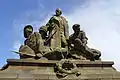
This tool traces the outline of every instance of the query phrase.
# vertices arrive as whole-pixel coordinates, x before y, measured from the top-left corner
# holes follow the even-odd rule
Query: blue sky
[[[0,47],[0,67],[1,67],[6,63],[6,59],[15,58],[19,58],[17,54],[10,52],[12,50],[18,50],[19,46],[22,44],[23,44],[24,39],[23,34],[23,29],[25,25],[30,24],[34,26],[34,29],[36,32],[41,25],[45,25],[49,18],[53,15],[56,8],[61,8],[63,12],[63,17],[64,15],[67,19],[69,24],[70,29],[69,29],[71,34],[73,32],[71,28],[72,25],[76,23],[77,23],[81,24],[81,28],[85,31],[89,39],[88,42],[90,47],[99,49],[102,53],[102,57],[101,55],[102,60],[114,61],[115,62],[115,66],[119,71],[120,69],[120,65],[119,58],[120,54],[119,48],[120,42],[120,27],[119,29],[120,23],[120,10],[119,12],[120,6],[120,1],[118,0],[0,0],[0,37],[1,35],[0,42],[1,46]]]

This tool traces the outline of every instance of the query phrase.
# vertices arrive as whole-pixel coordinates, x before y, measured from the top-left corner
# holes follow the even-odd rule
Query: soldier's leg
[[[21,45],[19,49],[20,57],[21,58],[31,58],[35,57],[35,53],[34,50],[32,50],[29,46],[25,45]]]
[[[94,54],[88,46],[86,46],[85,49],[86,52],[85,53],[87,58],[93,61],[96,60],[94,58]]]
[[[64,35],[65,34],[61,34],[61,43],[62,43],[61,47],[67,48],[66,47],[69,48],[67,47],[68,45],[68,44]]]
[[[82,44],[82,41],[78,38],[77,37],[74,41],[74,47],[76,50],[83,51],[85,50],[85,48]]]
[[[90,48],[92,49],[90,49],[93,53],[93,57],[94,55],[95,60],[100,60],[101,52],[98,50]]]

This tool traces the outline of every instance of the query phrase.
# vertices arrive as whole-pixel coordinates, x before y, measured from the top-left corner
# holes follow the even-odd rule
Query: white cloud
[[[115,62],[115,66],[119,71],[120,69],[120,64],[119,60],[120,53],[119,48],[120,44],[119,40],[120,41],[120,10],[120,1],[118,0],[91,0],[87,2],[84,5],[75,7],[72,12],[68,15],[65,16],[67,17],[70,25],[70,32],[73,33],[71,26],[76,23],[78,23],[82,26],[81,27],[86,33],[89,39],[88,43],[90,44],[87,44],[91,47],[98,49],[102,52],[102,60],[106,60],[113,61]]]
[[[15,41],[14,46],[13,44],[13,49],[17,51],[18,51],[21,44],[19,41]]]
[[[19,51],[19,49],[21,45],[22,44],[18,41],[20,40],[16,41],[15,41],[13,45],[13,51]],[[14,58],[19,58],[19,55],[16,55],[16,53],[12,53],[14,54]]]

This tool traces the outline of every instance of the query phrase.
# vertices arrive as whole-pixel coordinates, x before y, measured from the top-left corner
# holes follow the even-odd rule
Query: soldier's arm
[[[67,40],[69,39],[69,30],[68,21],[62,16],[60,17],[63,19],[64,23],[64,33]]]
[[[66,20],[65,29],[65,35],[66,39],[69,39],[69,29],[68,22]]]
[[[88,43],[87,42],[88,38],[87,39],[86,35],[84,31],[82,31],[82,42],[84,46]]]
[[[54,18],[54,16],[50,18],[46,25],[46,26],[50,26],[53,22]]]
[[[43,50],[44,43],[42,39],[41,34],[37,32],[34,32],[34,33],[36,37],[36,45],[38,52],[41,52],[42,48]]]
[[[73,48],[74,47],[73,42],[73,38],[72,40],[73,37],[72,36],[74,35],[70,35],[69,38],[68,43],[69,47]]]

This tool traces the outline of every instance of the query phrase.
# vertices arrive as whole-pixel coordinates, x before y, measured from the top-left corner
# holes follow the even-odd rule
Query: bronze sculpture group
[[[39,30],[39,32],[33,32],[33,27],[30,25],[25,26],[24,29],[24,37],[27,39],[24,41],[24,45],[21,45],[20,49],[19,47],[19,52],[16,53],[19,53],[21,59],[30,59],[28,58],[36,59],[40,59],[44,58],[49,60],[53,60],[70,59],[88,60],[94,61],[95,60],[100,60],[101,52],[95,49],[90,48],[87,46],[87,42],[88,38],[86,36],[84,31],[80,30],[80,25],[78,24],[74,24],[72,27],[74,31],[74,33],[73,34],[69,36],[69,28],[67,20],[62,16],[61,17],[62,11],[60,9],[56,9],[56,14],[52,16],[48,22],[45,26],[41,26]]]
[[[67,20],[62,16],[61,17],[62,12],[60,9],[56,9],[56,14],[52,16],[48,22],[44,25],[39,27],[38,31],[35,32],[33,28],[34,28],[34,26],[28,25],[25,26],[23,30],[24,32],[24,38],[25,36],[24,44],[20,46],[19,51],[12,51],[20,55],[20,59],[7,59],[7,64],[6,64],[1,68],[0,69],[0,80],[14,80],[18,79],[27,80],[62,80],[89,80],[116,80],[120,79],[119,74],[113,66],[111,66],[115,63],[111,61],[103,61],[100,59],[101,53],[99,50],[91,48],[87,46],[88,41],[88,37],[86,35],[85,31],[81,30],[81,28],[80,24],[75,24],[72,26],[73,32],[74,30],[73,34],[69,35],[69,28]]]

